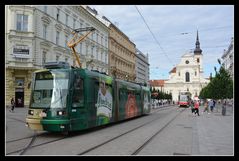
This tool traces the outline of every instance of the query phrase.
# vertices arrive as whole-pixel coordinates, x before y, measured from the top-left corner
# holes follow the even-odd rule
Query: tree
[[[216,67],[214,67],[215,73],[216,71],[215,77],[211,79],[210,83],[200,91],[200,96],[201,98],[205,98],[220,99],[233,98],[233,82],[231,78],[229,73],[228,72],[221,64],[220,60],[218,60],[219,64],[221,65],[219,71],[217,71]]]

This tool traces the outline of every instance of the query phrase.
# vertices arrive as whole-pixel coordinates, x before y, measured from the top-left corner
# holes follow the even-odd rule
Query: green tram
[[[72,68],[65,64],[55,63],[51,63],[45,66],[46,69],[35,71],[33,74],[32,89],[29,110],[26,119],[27,126],[33,130],[42,130],[52,132],[62,132],[77,131],[119,121],[138,116],[150,113],[151,108],[150,105],[150,91],[148,87],[133,83],[113,78],[104,74],[94,71],[78,68]]]

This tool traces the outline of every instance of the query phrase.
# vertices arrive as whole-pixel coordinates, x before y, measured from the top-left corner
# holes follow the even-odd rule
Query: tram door
[[[85,118],[84,112],[85,114],[84,101],[84,92],[83,94],[84,88],[84,80],[81,78],[79,73],[78,72],[74,72],[75,76],[73,86],[72,106],[71,109],[70,114],[71,112],[71,116],[72,122],[71,120],[72,126],[71,125],[72,130],[75,130],[82,129],[82,127],[86,125],[84,116]]]
[[[24,89],[22,88],[16,88],[15,93],[15,106],[18,107],[24,107]]]

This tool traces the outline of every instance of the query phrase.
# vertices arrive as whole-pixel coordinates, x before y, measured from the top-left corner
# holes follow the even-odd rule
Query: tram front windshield
[[[188,96],[186,95],[180,95],[180,101],[185,102],[189,101],[188,100]]]
[[[33,90],[31,103],[30,107],[39,108],[65,108],[66,106],[66,102],[68,91],[69,73],[64,71],[57,71],[52,70],[50,71],[44,72],[40,72],[35,74],[35,80]]]

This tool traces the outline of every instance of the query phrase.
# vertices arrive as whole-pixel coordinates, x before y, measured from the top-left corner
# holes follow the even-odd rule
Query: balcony
[[[33,38],[34,36],[34,32],[23,31],[11,30],[10,29],[9,38],[22,37]]]
[[[30,60],[32,59],[22,58],[16,58],[11,61],[7,61],[6,66],[7,68],[18,69],[34,69],[36,68],[33,63],[34,62]]]

